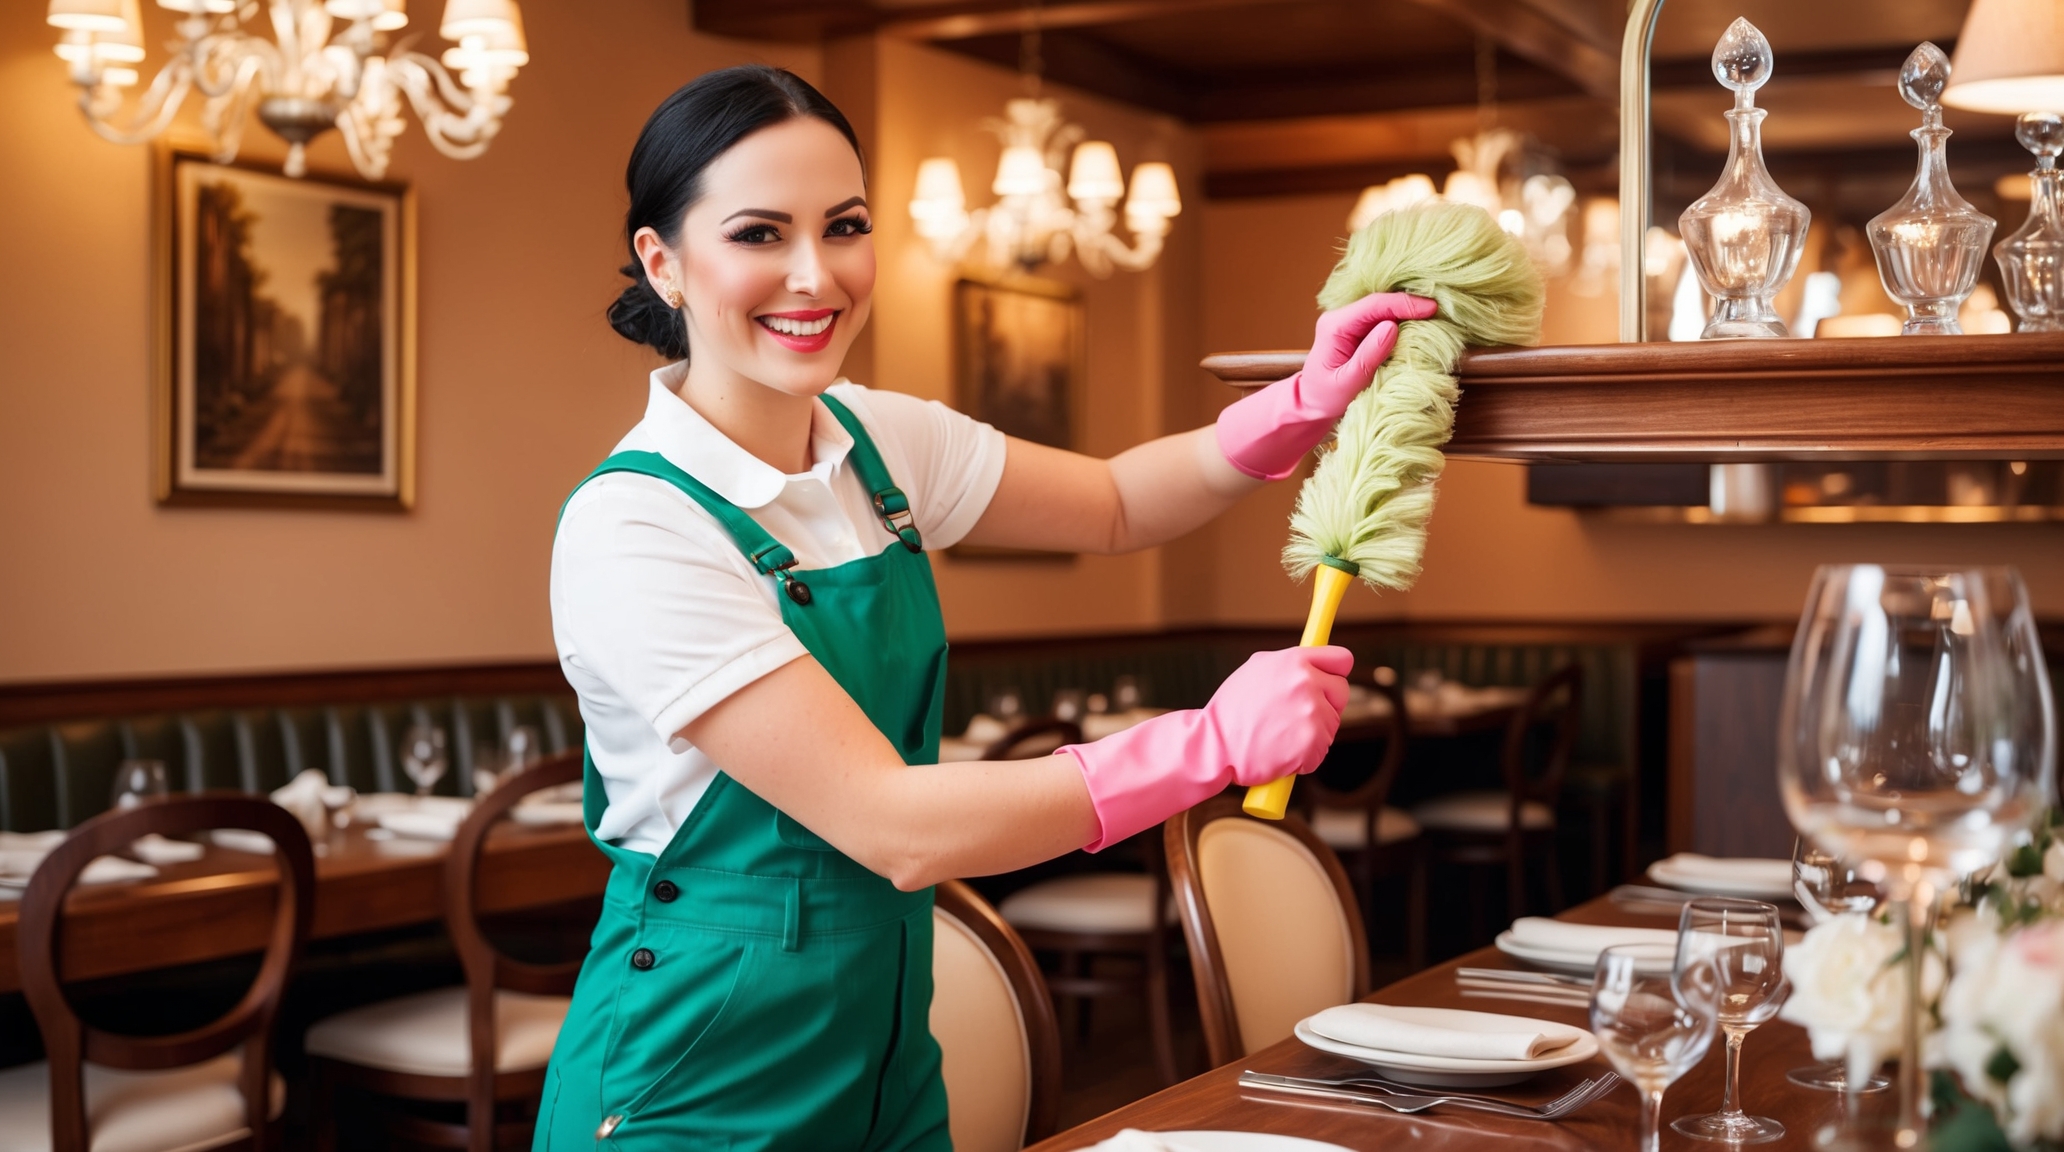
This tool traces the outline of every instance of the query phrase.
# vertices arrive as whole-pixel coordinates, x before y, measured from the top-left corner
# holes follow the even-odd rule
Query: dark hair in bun
[[[630,204],[624,232],[632,260],[621,270],[632,281],[607,311],[612,328],[629,340],[651,346],[672,361],[689,356],[684,318],[661,298],[648,281],[633,239],[642,228],[651,227],[669,246],[676,243],[684,214],[700,197],[703,170],[742,139],[759,130],[797,117],[812,116],[836,128],[860,155],[859,139],[843,114],[815,88],[789,71],[764,65],[744,65],[706,73],[674,92],[650,115],[631,154],[626,175]]]

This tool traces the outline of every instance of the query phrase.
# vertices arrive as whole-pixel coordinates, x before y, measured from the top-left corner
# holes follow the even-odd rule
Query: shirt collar
[[[675,392],[685,378],[687,366],[684,360],[655,370],[651,375],[647,409],[642,423],[662,456],[736,506],[747,510],[762,507],[777,499],[789,483],[814,479],[828,486],[854,444],[851,436],[822,402],[812,406],[811,468],[805,473],[790,476],[754,456],[719,431]]]

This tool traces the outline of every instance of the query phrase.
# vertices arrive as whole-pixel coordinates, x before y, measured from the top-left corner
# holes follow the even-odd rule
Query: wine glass
[[[165,763],[161,760],[134,758],[121,761],[115,773],[111,791],[111,807],[117,810],[124,810],[148,801],[165,797],[170,794],[169,780]]]
[[[543,757],[543,741],[537,728],[526,725],[518,725],[510,729],[505,738],[503,747],[504,757],[502,771],[505,776],[521,772]]]
[[[1708,959],[1685,957],[1670,944],[1629,944],[1602,949],[1595,966],[1590,1015],[1592,1028],[1608,1060],[1643,1098],[1640,1152],[1658,1152],[1661,1104],[1666,1088],[1703,1059],[1715,1035],[1720,991],[1718,974]]]
[[[1114,678],[1111,696],[1112,710],[1119,712],[1128,712],[1143,706],[1144,695],[1141,683],[1138,677],[1130,674],[1123,674]]]
[[[428,796],[447,769],[446,735],[443,729],[429,724],[412,724],[404,732],[400,750],[400,757],[404,771],[417,786],[417,797]]]
[[[1736,1143],[1763,1143],[1781,1139],[1786,1129],[1775,1119],[1745,1115],[1739,1104],[1739,1074],[1741,1051],[1748,1033],[1775,1016],[1787,993],[1782,964],[1784,941],[1778,908],[1768,903],[1732,898],[1699,898],[1688,901],[1681,911],[1677,952],[1679,968],[1704,961],[1716,972],[1720,991],[1717,1018],[1727,1042],[1725,1091],[1720,1112],[1682,1117],[1672,1123],[1673,1130],[1696,1139]]]
[[[2054,725],[2040,653],[2020,578],[2010,569],[1938,569],[1857,564],[1823,566],[1816,574],[1794,639],[1780,721],[1778,780],[1789,817],[1801,834],[1832,854],[1858,861],[1861,875],[1883,885],[1905,926],[1908,957],[1921,957],[1938,898],[1957,878],[1990,862],[2046,806],[2054,751]],[[1925,1136],[1920,1042],[1922,965],[1908,962],[1897,1146],[1914,1148]]]
[[[1804,837],[1796,839],[1793,857],[1793,889],[1810,923],[1817,925],[1839,915],[1851,911],[1871,912],[1883,898],[1879,886],[1863,876],[1857,863],[1829,853]],[[1891,1085],[1885,1077],[1875,1074],[1852,1087],[1844,1059],[1792,1070],[1786,1076],[1791,1083],[1807,1088],[1840,1092],[1878,1092]]]

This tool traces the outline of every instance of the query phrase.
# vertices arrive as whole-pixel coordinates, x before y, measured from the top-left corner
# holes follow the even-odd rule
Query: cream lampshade
[[[50,0],[47,10],[47,24],[70,31],[101,33],[120,33],[126,25],[123,0]]]
[[[1981,112],[2012,114],[2034,111],[2064,111],[2064,0],[1974,0],[1958,38],[1950,82],[1940,98],[1943,105]]]
[[[393,31],[406,26],[408,19],[405,9],[405,0],[325,0],[324,7],[333,17],[345,20],[370,20],[374,29],[382,31]]]
[[[1179,214],[1181,210],[1179,193],[1172,167],[1164,162],[1143,162],[1134,168],[1130,194],[1126,201],[1125,210],[1128,219],[1149,216],[1165,219]]]
[[[998,195],[1038,195],[1046,189],[1047,169],[1039,149],[1026,145],[1012,145],[1003,150],[991,191]]]
[[[1067,189],[1068,196],[1079,201],[1101,201],[1114,202],[1123,197],[1125,189],[1118,158],[1114,146],[1106,141],[1086,141],[1074,149]]]
[[[438,32],[445,39],[458,42],[469,36],[495,37],[509,34],[512,28],[517,40],[522,40],[520,14],[514,0],[448,0]]]
[[[159,6],[177,12],[200,15],[220,15],[236,11],[237,0],[158,0]]]

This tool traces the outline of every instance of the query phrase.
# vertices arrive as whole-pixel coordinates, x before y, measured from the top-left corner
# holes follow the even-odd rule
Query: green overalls
[[[951,1148],[939,1049],[927,1026],[932,990],[932,891],[902,893],[721,772],[658,858],[595,841],[614,863],[600,919],[549,1067],[533,1149],[775,1150],[879,1152]],[[760,572],[780,582],[783,620],[909,763],[936,763],[947,646],[935,587],[905,496],[893,483],[862,425],[839,401],[821,399],[854,439],[849,459],[890,531],[901,539],[879,554],[823,570],[796,570],[794,555],[737,508],[654,452],[614,454],[592,473],[636,472],[670,481],[718,519]],[[591,837],[607,801],[591,758],[585,772],[584,811]]]

